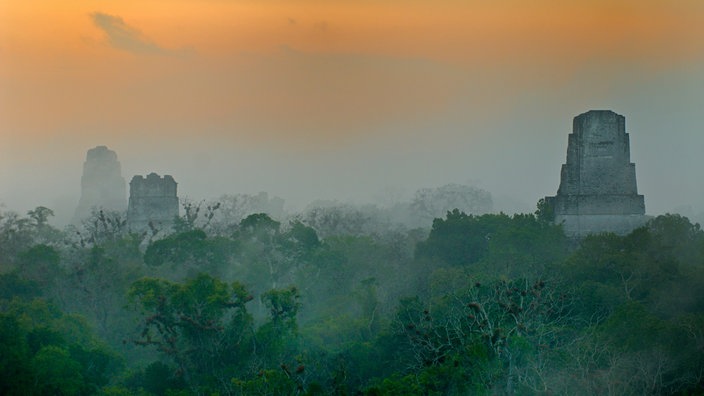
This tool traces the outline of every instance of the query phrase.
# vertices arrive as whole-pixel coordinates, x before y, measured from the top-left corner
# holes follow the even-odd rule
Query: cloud
[[[108,43],[114,48],[137,54],[165,54],[172,52],[159,46],[147,38],[137,29],[126,24],[121,17],[103,13],[95,12],[90,15],[95,25],[107,34]]]

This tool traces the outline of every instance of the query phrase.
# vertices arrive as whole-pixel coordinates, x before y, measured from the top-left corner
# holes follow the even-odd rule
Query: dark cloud
[[[115,48],[137,54],[165,54],[170,52],[151,41],[146,37],[137,29],[126,24],[121,17],[103,13],[95,12],[90,15],[95,25],[106,33],[110,45]]]

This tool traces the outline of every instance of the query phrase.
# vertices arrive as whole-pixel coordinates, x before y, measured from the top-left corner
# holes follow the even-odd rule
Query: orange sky
[[[378,122],[441,105],[459,95],[471,77],[480,76],[482,81],[508,78],[512,84],[560,84],[585,63],[638,64],[655,70],[700,59],[704,51],[704,4],[698,1],[680,1],[675,8],[667,1],[322,1],[162,1],[47,1],[4,2],[0,9],[0,81],[5,88],[0,109],[5,125],[2,132],[47,136],[57,124],[69,127],[78,118],[99,123],[164,122],[176,112],[196,121],[235,113],[251,118],[246,124],[257,123],[268,114],[279,114],[284,124],[308,130],[329,128],[335,124]],[[110,25],[101,27],[95,20],[101,13]],[[37,108],[43,109],[43,117],[33,116]]]
[[[136,145],[156,145],[168,138],[176,151],[193,146],[190,138],[210,139],[223,148],[229,144],[257,149],[275,146],[280,150],[325,151],[334,147],[383,143],[393,145],[410,136],[408,125],[433,125],[436,119],[449,125],[434,139],[419,131],[411,137],[445,150],[438,142],[458,138],[500,143],[499,132],[511,128],[500,121],[504,113],[543,106],[545,121],[536,133],[544,134],[555,125],[568,125],[571,117],[592,107],[618,106],[648,115],[642,92],[662,92],[657,82],[672,79],[686,90],[671,94],[686,106],[702,97],[681,78],[696,77],[704,60],[704,2],[696,0],[669,1],[421,0],[148,0],[25,0],[0,2],[0,168],[0,183],[17,184],[17,170],[33,150],[68,166],[88,148],[101,143],[122,149],[121,156],[139,156],[129,150]],[[553,131],[561,144],[566,130]]]
[[[243,52],[268,53],[284,44],[306,52],[335,52],[420,57],[452,61],[475,61],[486,56],[488,61],[532,54],[539,56],[611,56],[610,51],[622,52],[625,58],[667,54],[681,58],[701,53],[702,23],[703,4],[697,0],[667,1],[390,1],[197,1],[193,0],[171,1],[88,1],[26,0],[21,2],[2,2],[0,14],[3,51],[27,61],[47,60],[56,62],[63,58],[91,59],[108,56],[95,48],[105,43],[105,35],[91,20],[90,15],[99,12],[120,17],[129,26],[161,47],[173,50],[191,46],[204,56],[215,56]]]

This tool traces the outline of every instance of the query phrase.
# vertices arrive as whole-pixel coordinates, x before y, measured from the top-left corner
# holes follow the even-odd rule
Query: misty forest
[[[571,1],[479,0],[0,0],[0,396],[593,396],[704,396],[704,0],[575,0]]]
[[[516,214],[492,213],[492,194],[477,188],[456,185],[418,191],[412,200],[382,207],[320,201],[296,213],[283,212],[268,195],[227,195],[212,201],[181,200],[179,213],[170,225],[131,232],[124,212],[95,209],[78,224],[59,229],[50,224],[54,211],[42,206],[23,214],[4,209],[0,218],[0,395],[375,395],[546,394],[620,395],[700,394],[704,393],[704,230],[677,213],[656,216],[626,235],[601,233],[579,238],[567,237],[543,199],[534,213]]]

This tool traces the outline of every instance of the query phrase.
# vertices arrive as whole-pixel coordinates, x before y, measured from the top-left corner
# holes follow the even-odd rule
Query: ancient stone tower
[[[549,207],[553,207],[555,224],[562,223],[566,234],[579,237],[592,233],[609,232],[620,234],[626,234],[645,223],[646,219],[645,212],[644,197],[637,192],[635,165],[630,162],[630,149],[629,136],[625,131],[625,117],[608,110],[593,110],[573,118],[573,132],[569,135],[566,163],[562,165],[560,185],[556,197],[545,197]]]
[[[127,219],[129,230],[138,232],[148,229],[150,221],[156,229],[162,230],[169,229],[173,224],[174,219],[179,213],[179,201],[177,195],[177,184],[171,175],[166,175],[161,177],[155,173],[151,173],[145,178],[140,175],[134,176],[130,183],[130,191],[129,204],[127,214]]]
[[[81,180],[81,197],[73,218],[73,223],[78,223],[83,219],[89,217],[92,211],[101,209],[118,211],[123,212],[126,208],[126,183],[121,174],[121,166],[117,159],[116,153],[105,146],[98,146],[88,150],[83,167],[83,172]]]

